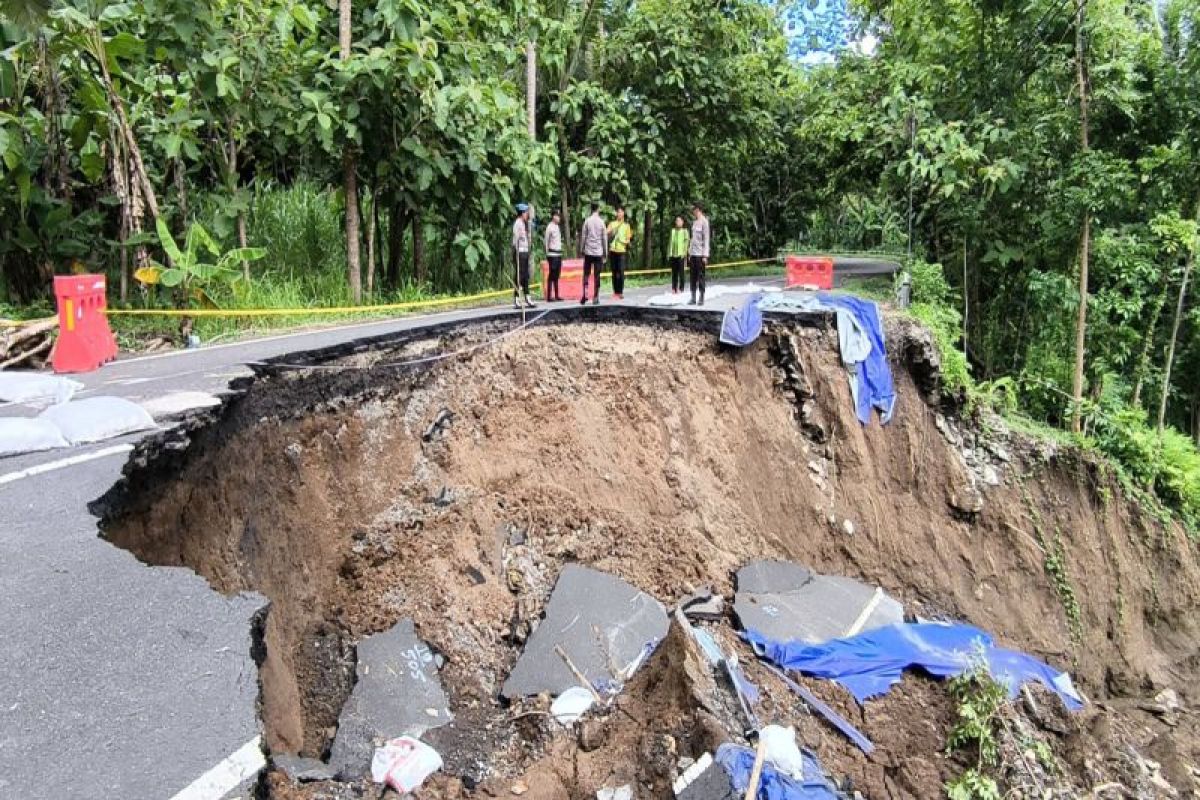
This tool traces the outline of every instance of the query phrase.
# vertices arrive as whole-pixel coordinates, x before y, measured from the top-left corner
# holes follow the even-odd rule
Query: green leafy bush
[[[910,312],[930,329],[942,360],[942,376],[944,384],[950,392],[964,395],[970,404],[974,397],[974,383],[966,356],[960,347],[962,328],[962,316],[957,306],[961,301],[946,279],[941,265],[917,261],[910,264],[908,271],[911,277],[912,301]]]

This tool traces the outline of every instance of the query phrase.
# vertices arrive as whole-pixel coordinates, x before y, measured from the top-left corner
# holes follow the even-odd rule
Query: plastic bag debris
[[[633,790],[631,785],[624,785],[618,787],[610,788],[606,787],[596,791],[596,800],[633,800]]]
[[[66,402],[85,385],[75,380],[46,374],[31,372],[0,370],[0,401],[27,405],[42,406]]]
[[[52,406],[41,413],[38,417],[56,425],[66,440],[74,446],[113,438],[124,434],[156,427],[154,420],[142,407],[128,400],[116,397],[94,397]]]
[[[431,747],[412,737],[400,737],[388,741],[385,745],[376,749],[372,759],[371,769],[372,779],[377,783],[385,784],[402,793],[412,791],[421,785],[428,776],[441,769],[443,765],[442,757]]]
[[[802,780],[804,776],[804,763],[799,749],[796,743],[796,733],[793,727],[784,727],[772,724],[766,726],[759,731],[759,739],[765,744],[765,759],[772,764],[779,770],[793,779]]]
[[[6,456],[70,446],[54,423],[36,418],[7,418],[0,418],[0,456]]]
[[[576,686],[568,689],[557,697],[553,702],[550,710],[556,721],[563,725],[571,725],[578,721],[592,706],[596,702],[593,693],[584,687]]]

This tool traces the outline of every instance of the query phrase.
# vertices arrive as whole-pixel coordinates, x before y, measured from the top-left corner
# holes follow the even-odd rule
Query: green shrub
[[[962,315],[958,308],[959,298],[946,279],[941,265],[917,261],[910,264],[908,271],[911,277],[912,301],[910,313],[929,328],[939,351],[942,362],[942,377],[945,387],[952,393],[964,395],[970,405],[974,401],[974,383],[967,358],[960,346],[962,330]]]

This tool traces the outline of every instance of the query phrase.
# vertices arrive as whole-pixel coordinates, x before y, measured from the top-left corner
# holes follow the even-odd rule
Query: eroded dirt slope
[[[941,421],[914,381],[909,356],[927,356],[918,333],[897,326],[891,332],[900,402],[892,425],[862,427],[854,417],[833,329],[819,321],[775,329],[743,353],[721,350],[710,330],[689,325],[581,323],[535,327],[468,356],[421,369],[379,367],[431,349],[459,348],[496,332],[482,327],[398,349],[350,355],[343,370],[287,372],[257,381],[210,426],[193,430],[189,448],[156,454],[111,499],[107,536],[150,563],[191,566],[224,592],[255,588],[271,598],[261,678],[267,743],[274,751],[324,755],[353,676],[353,642],[411,616],[420,634],[448,660],[443,674],[459,721],[440,740],[466,780],[440,778],[430,791],[451,797],[476,782],[503,790],[522,773],[552,796],[586,796],[624,769],[654,796],[663,796],[672,757],[697,755],[717,737],[684,703],[655,683],[668,666],[654,663],[628,692],[630,726],[610,718],[600,744],[590,749],[503,709],[494,699],[563,563],[576,560],[620,576],[668,604],[698,585],[730,594],[733,570],[755,557],[783,558],[881,585],[915,613],[963,618],[1073,674],[1094,705],[1050,738],[1072,785],[1084,792],[1106,780],[1137,784],[1125,747],[1171,749],[1175,773],[1199,761],[1194,716],[1172,729],[1135,706],[1166,686],[1180,691],[1185,707],[1200,703],[1200,573],[1192,544],[1125,501],[1116,483],[1092,463],[996,432],[985,441]],[[962,766],[943,755],[953,707],[939,684],[911,675],[898,690],[860,710],[839,689],[808,682],[873,737],[880,749],[869,759],[812,719],[791,718],[835,775],[848,776],[867,797],[929,797]],[[767,686],[766,708],[786,720],[798,713],[771,676],[752,665],[751,677]],[[993,487],[966,463],[964,449],[976,471],[985,462],[1001,482]],[[978,514],[963,509],[977,490],[983,499]],[[281,797],[294,789],[273,775],[273,790]]]

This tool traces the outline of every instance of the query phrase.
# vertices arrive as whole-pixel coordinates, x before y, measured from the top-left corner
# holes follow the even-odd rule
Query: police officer
[[[512,228],[512,246],[514,251],[515,269],[514,292],[513,307],[519,309],[521,306],[519,302],[522,293],[524,298],[524,306],[528,308],[536,307],[529,297],[530,265],[530,235],[529,228],[530,206],[525,203],[518,203],[516,207],[517,214]]]

